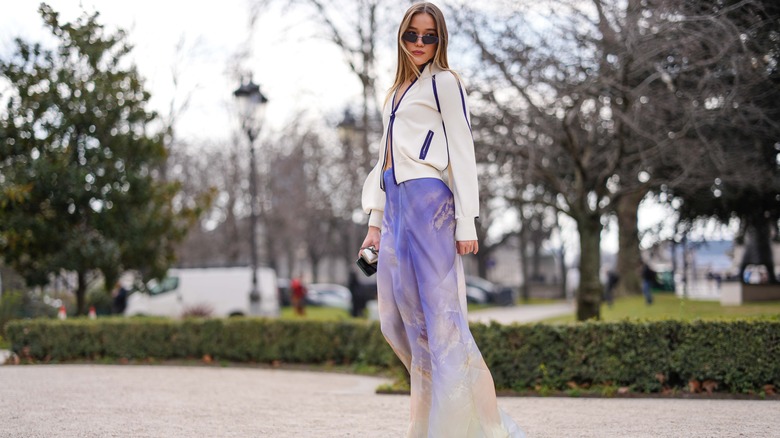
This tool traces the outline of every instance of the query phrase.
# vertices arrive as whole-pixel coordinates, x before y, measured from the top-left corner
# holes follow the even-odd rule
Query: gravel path
[[[374,394],[374,388],[385,380],[381,378],[318,372],[245,368],[109,365],[0,366],[0,437],[404,437],[410,397]],[[524,429],[530,437],[780,437],[780,401],[641,399],[513,398],[503,396],[498,402]]]
[[[574,303],[555,303],[551,304],[542,304],[520,305],[505,307],[495,307],[479,310],[470,311],[468,314],[468,319],[473,322],[479,322],[487,324],[493,321],[503,324],[537,322],[549,318],[569,314],[574,314],[576,309]]]

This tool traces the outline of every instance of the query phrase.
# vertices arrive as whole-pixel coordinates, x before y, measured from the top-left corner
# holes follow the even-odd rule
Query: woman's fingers
[[[379,228],[375,227],[369,227],[367,234],[360,248],[358,256],[363,249],[373,246],[377,252],[379,251],[381,234]]]
[[[463,255],[471,253],[476,254],[478,253],[478,241],[475,240],[471,241],[456,241],[456,250],[459,255]]]

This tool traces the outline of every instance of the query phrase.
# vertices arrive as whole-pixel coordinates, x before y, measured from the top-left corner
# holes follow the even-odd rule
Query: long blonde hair
[[[421,2],[413,5],[407,10],[400,24],[397,36],[397,68],[394,83],[389,90],[385,100],[385,106],[396,90],[400,88],[405,81],[420,77],[421,72],[412,59],[412,55],[407,49],[401,37],[405,31],[409,28],[413,16],[419,13],[426,13],[432,16],[436,25],[437,35],[439,39],[432,61],[433,65],[443,70],[450,70],[447,55],[448,33],[444,16],[440,9],[432,3],[428,2]]]

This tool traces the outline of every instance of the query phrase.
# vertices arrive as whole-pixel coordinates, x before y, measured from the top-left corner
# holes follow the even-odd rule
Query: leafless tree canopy
[[[474,67],[463,72],[469,92],[481,179],[483,207],[480,228],[485,260],[495,246],[515,233],[525,240],[524,248],[540,246],[560,212],[576,220],[580,238],[580,289],[578,295],[578,316],[582,319],[600,316],[600,236],[605,218],[616,214],[621,231],[619,266],[627,290],[638,288],[631,276],[640,260],[636,225],[638,204],[651,192],[679,207],[683,217],[715,214],[724,219],[735,214],[765,230],[777,223],[778,185],[777,153],[778,127],[778,6],[763,0],[727,0],[712,2],[673,0],[553,0],[528,4],[509,0],[486,4],[446,1],[451,32],[469,38],[460,59],[475,59]],[[336,254],[348,261],[355,245],[353,214],[358,203],[359,185],[373,156],[369,151],[370,138],[382,133],[375,127],[378,32],[394,32],[400,5],[378,0],[289,0],[286,5],[310,11],[323,36],[342,49],[345,61],[363,87],[362,111],[352,136],[338,138],[335,132],[320,132],[300,116],[283,132],[273,134],[261,147],[261,215],[267,243],[264,258],[281,257],[289,270],[294,270],[300,254],[314,266],[326,256]],[[217,230],[245,230],[238,220],[248,212],[241,147],[223,146],[217,156],[173,156],[183,164],[179,172],[193,188],[186,193],[215,189],[214,206],[208,223]],[[492,228],[503,214],[514,208],[524,224],[497,234]],[[748,207],[726,200],[746,198],[745,193],[756,193],[751,202],[766,220],[761,224],[742,213]],[[232,254],[231,260],[241,260],[243,254]]]
[[[475,104],[475,138],[490,149],[483,157],[511,175],[511,187],[500,192],[525,202],[549,206],[571,216],[579,226],[581,254],[581,283],[578,298],[579,318],[599,317],[599,236],[604,216],[613,213],[618,202],[631,199],[624,217],[636,225],[636,208],[646,192],[674,187],[710,186],[720,172],[744,183],[750,177],[745,164],[759,157],[749,152],[737,157],[728,145],[739,136],[754,138],[765,134],[750,129],[759,122],[761,129],[777,129],[765,108],[752,105],[756,87],[767,86],[767,70],[776,68],[776,54],[771,47],[761,47],[751,32],[778,19],[762,12],[765,5],[757,1],[720,2],[716,4],[675,0],[579,1],[560,0],[525,8],[515,3],[500,19],[473,6],[461,6],[455,11],[458,24],[470,34],[482,62],[471,85],[479,103]]]

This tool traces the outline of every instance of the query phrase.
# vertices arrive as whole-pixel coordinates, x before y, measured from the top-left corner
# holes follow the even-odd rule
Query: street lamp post
[[[354,116],[350,110],[346,109],[344,112],[343,118],[337,125],[338,132],[341,140],[347,147],[348,150],[352,148],[356,142],[356,138],[359,130],[357,122]]]
[[[258,265],[256,228],[257,220],[256,206],[257,202],[257,176],[255,153],[255,140],[258,136],[266,104],[268,100],[260,91],[259,86],[250,79],[248,83],[244,83],[233,93],[238,103],[239,115],[242,129],[246,134],[249,140],[250,160],[250,259],[252,274],[252,286],[249,294],[250,304],[250,315],[260,315],[260,294],[258,289],[257,274]]]

